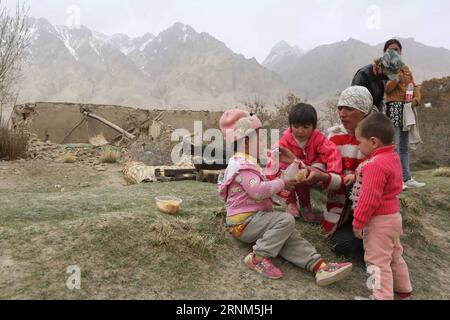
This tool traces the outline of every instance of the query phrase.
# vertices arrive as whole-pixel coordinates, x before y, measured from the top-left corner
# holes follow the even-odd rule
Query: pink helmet
[[[261,121],[255,116],[246,111],[238,109],[233,109],[225,112],[222,116],[219,123],[220,128],[224,137],[226,141],[237,141],[243,138],[248,135],[252,132],[262,127]]]

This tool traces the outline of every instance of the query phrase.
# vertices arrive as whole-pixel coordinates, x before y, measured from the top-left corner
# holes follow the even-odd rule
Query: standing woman
[[[401,160],[403,173],[403,180],[404,182],[403,189],[410,188],[419,188],[425,186],[425,183],[421,183],[414,180],[410,173],[409,138],[409,131],[403,131],[403,110],[405,104],[411,102],[413,108],[418,107],[421,98],[420,89],[415,85],[412,73],[407,65],[404,65],[396,80],[388,80],[385,87],[386,115],[393,123],[395,130],[394,142],[396,146],[396,150]],[[397,39],[392,39],[387,41],[384,47],[385,54],[389,50],[395,50],[398,54],[402,55],[402,45]],[[414,83],[414,93],[412,101],[406,101],[406,93],[409,83]]]

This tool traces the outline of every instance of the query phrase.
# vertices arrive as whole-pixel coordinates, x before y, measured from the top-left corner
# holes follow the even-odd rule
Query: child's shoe
[[[315,273],[316,282],[318,286],[326,286],[343,279],[351,273],[352,269],[352,263],[346,262],[342,263],[333,263],[323,264],[319,270]]]
[[[421,188],[425,186],[427,184],[419,182],[418,182],[412,178],[411,179],[405,182],[404,183],[404,187],[405,185],[407,189]]]
[[[411,300],[412,298],[412,293],[394,293],[394,300]]]
[[[276,280],[283,277],[283,273],[280,269],[276,267],[271,259],[267,258],[258,259],[253,251],[244,259],[244,263],[250,268],[259,273],[265,277]]]
[[[295,219],[300,218],[300,215],[298,205],[295,203],[289,203],[287,206],[287,212],[293,216]]]

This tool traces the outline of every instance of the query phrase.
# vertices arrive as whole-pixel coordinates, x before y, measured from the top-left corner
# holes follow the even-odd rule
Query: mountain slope
[[[235,54],[222,43],[206,33],[198,33],[189,26],[179,23],[162,32],[156,37],[148,32],[141,37],[133,38],[120,34],[109,36],[94,32],[83,26],[78,29],[73,29],[62,26],[53,26],[44,19],[29,19],[33,33],[32,42],[23,70],[24,75],[20,84],[20,101],[58,101],[90,103],[133,105],[145,108],[152,107],[202,109],[222,109],[242,104],[257,97],[269,102],[275,102],[290,91],[279,76],[259,65],[255,59],[246,59],[241,55]]]
[[[297,94],[313,101],[319,101],[335,95],[336,91],[341,91],[351,84],[352,78],[358,69],[370,63],[376,58],[382,57],[384,43],[373,46],[354,39],[347,40],[327,45],[320,46],[297,58],[294,63],[290,57],[285,59],[286,63],[292,66],[282,70],[274,68],[270,69],[279,74]],[[427,46],[410,38],[400,40],[403,46],[403,56],[405,61],[412,69],[416,82],[420,83],[425,80],[450,75],[450,50]],[[278,61],[280,65],[284,61]]]
[[[268,56],[264,61],[262,65],[268,69],[273,71],[278,74],[283,78],[284,75],[287,74],[292,67],[304,53],[303,51],[296,46],[290,46],[286,41],[281,41],[274,46]]]

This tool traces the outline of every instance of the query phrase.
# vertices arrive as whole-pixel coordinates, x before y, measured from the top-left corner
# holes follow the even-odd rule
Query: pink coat
[[[293,136],[291,127],[284,132],[284,134],[277,144],[280,146],[288,149],[293,152],[295,156],[309,166],[316,166],[322,169],[326,168],[326,172],[340,174],[342,173],[342,157],[335,144],[326,138],[319,130],[315,129],[313,132],[304,149],[301,148]],[[269,156],[267,167],[271,168],[273,160]],[[284,169],[288,166],[280,162],[280,169]],[[276,177],[276,175],[268,174],[268,178],[272,179]]]
[[[226,170],[223,178],[219,183],[219,195],[227,203],[227,216],[230,217],[241,213],[256,212],[269,212],[273,211],[273,204],[271,197],[280,192],[284,189],[284,181],[277,179],[271,181],[267,181],[262,170],[251,161],[241,156],[236,155],[230,159],[229,164]]]

